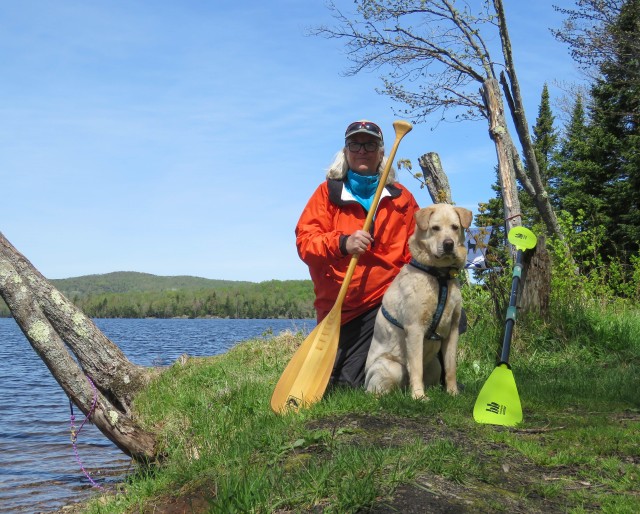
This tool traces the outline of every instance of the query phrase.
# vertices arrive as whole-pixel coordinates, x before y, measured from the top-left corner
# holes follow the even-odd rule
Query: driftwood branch
[[[94,394],[89,377],[97,389],[97,402],[90,419],[102,433],[124,452],[140,462],[156,459],[156,440],[153,434],[141,428],[134,420],[131,410],[131,403],[135,395],[156,372],[131,363],[117,346],[113,343],[97,328],[95,324],[61,294],[0,233],[0,295],[8,306],[14,318],[37,354],[43,361],[66,394],[85,415],[89,413],[93,402]]]

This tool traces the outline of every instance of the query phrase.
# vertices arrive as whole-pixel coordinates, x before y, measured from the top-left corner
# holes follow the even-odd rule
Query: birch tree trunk
[[[92,320],[87,317],[59,292],[0,233],[0,295],[8,306],[13,316],[33,348],[73,403],[86,415],[90,413],[95,398],[96,404],[90,419],[101,432],[126,454],[139,461],[150,461],[156,458],[156,439],[154,435],[138,426],[132,417],[131,404],[136,394],[156,372],[131,363],[117,346],[108,339],[95,325]]]

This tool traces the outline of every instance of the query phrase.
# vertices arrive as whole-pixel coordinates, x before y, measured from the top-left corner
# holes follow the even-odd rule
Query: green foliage
[[[546,82],[543,87],[539,109],[536,123],[533,128],[533,143],[540,174],[545,186],[548,186],[549,170],[555,153],[559,138],[554,126],[555,119],[552,113],[548,88]]]
[[[588,59],[581,64],[597,65],[598,78],[593,82],[587,102],[579,94],[575,99],[572,115],[560,141],[556,132],[546,84],[543,89],[536,123],[533,127],[533,141],[538,165],[573,255],[567,255],[560,241],[552,241],[554,256],[554,293],[571,284],[582,294],[600,298],[620,297],[638,300],[637,262],[640,255],[640,100],[640,61],[637,56],[640,51],[640,0],[609,3],[581,2],[578,11],[559,9],[570,16],[563,33],[555,34],[562,40],[569,43],[576,58]],[[495,183],[496,197],[481,206],[476,222],[480,226],[492,224],[502,227],[504,218],[498,183]],[[534,228],[540,222],[530,197],[521,194],[522,224]],[[475,277],[483,280],[493,293],[492,300],[495,305],[500,304],[498,279],[482,273]],[[496,248],[497,262],[506,262],[506,255],[500,251],[504,235],[496,233],[489,245]],[[577,20],[585,23],[578,26],[573,24]]]
[[[579,208],[587,205],[591,202],[584,193],[582,186],[582,177],[587,171],[591,164],[588,158],[587,123],[582,97],[578,95],[575,101],[570,121],[565,130],[565,136],[562,140],[553,173],[554,177],[552,190],[555,204],[559,208],[574,212]]]
[[[545,190],[553,199],[553,188],[554,180],[553,169],[559,141],[559,137],[554,125],[555,119],[551,110],[549,92],[546,82],[543,87],[537,118],[533,130],[532,141],[542,183]],[[519,191],[519,199],[523,216],[522,223],[527,226],[541,224],[541,218],[532,198],[529,194],[525,194],[520,186]]]
[[[493,314],[498,318],[502,316],[508,302],[511,275],[510,270],[510,257],[508,251],[504,226],[504,211],[500,187],[497,182],[492,187],[495,192],[496,196],[488,202],[479,204],[478,211],[475,219],[477,227],[493,227],[488,243],[485,255],[485,259],[488,269],[484,270],[472,270],[473,278],[477,283],[482,284],[488,296],[485,301],[485,308],[492,307]],[[468,295],[468,289],[462,293]]]
[[[599,61],[599,76],[592,85],[588,121],[582,107],[582,100],[578,98],[557,162],[557,202],[560,207],[570,213],[576,221],[580,221],[579,229],[593,235],[598,230],[602,230],[602,243],[597,246],[597,257],[590,262],[584,261],[580,271],[588,275],[603,278],[602,266],[615,266],[612,274],[617,283],[607,285],[609,289],[619,290],[618,284],[632,280],[633,260],[640,250],[640,101],[640,62],[637,57],[640,50],[640,2],[635,0],[618,3],[618,12],[609,21],[600,37],[591,41],[606,41],[609,49]],[[630,294],[624,286],[620,294]]]
[[[602,253],[602,246],[609,244],[605,227],[600,225],[590,225],[584,223],[585,212],[579,209],[576,217],[561,210],[559,217],[559,224],[571,251],[573,262],[578,268],[573,267],[565,252],[566,245],[552,238],[546,242],[552,258],[552,293],[556,301],[563,302],[565,294],[575,298],[594,298],[602,302],[612,301],[618,298],[625,298],[637,301],[640,300],[640,255],[632,256],[628,264]]]

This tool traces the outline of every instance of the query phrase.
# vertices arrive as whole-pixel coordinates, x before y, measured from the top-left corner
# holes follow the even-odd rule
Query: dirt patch
[[[139,511],[139,514],[185,514],[204,513],[210,511],[210,505],[214,497],[214,493],[207,488],[203,488],[200,490],[196,490],[174,498],[162,498],[148,505]]]
[[[483,480],[465,478],[461,481],[448,480],[435,474],[426,473],[418,477],[413,483],[400,486],[389,500],[383,500],[367,512],[378,514],[402,513],[406,514],[429,513],[440,514],[509,512],[514,513],[545,513],[566,512],[571,503],[566,497],[558,496],[551,500],[543,497],[536,492],[538,484],[547,480],[573,480],[570,469],[563,470],[563,476],[551,476],[550,469],[537,466],[523,458],[520,454],[511,458],[496,459],[495,453],[508,454],[510,448],[498,444],[472,441],[464,432],[452,429],[439,419],[426,423],[422,419],[360,415],[351,415],[334,419],[325,419],[311,424],[310,428],[334,430],[338,427],[358,428],[356,438],[365,438],[368,444],[384,446],[403,445],[418,438],[426,442],[446,440],[450,441],[466,455],[478,460],[482,468]],[[581,506],[588,510],[588,506]]]

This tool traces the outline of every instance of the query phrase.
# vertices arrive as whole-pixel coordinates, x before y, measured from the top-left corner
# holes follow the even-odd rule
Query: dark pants
[[[343,325],[341,329],[336,359],[329,384],[331,386],[340,386],[361,387],[364,383],[365,374],[364,370],[368,352],[372,340],[376,316],[379,309],[379,305]]]
[[[379,310],[379,306],[368,311],[356,318],[348,322],[341,327],[338,348],[335,362],[330,379],[329,388],[337,386],[344,386],[356,388],[363,386],[365,377],[365,366],[368,352],[372,340],[376,316]],[[460,335],[467,330],[467,319],[466,312],[462,309],[459,327]],[[439,351],[438,356],[442,365],[442,355]],[[444,383],[444,371],[441,377],[441,382]]]

